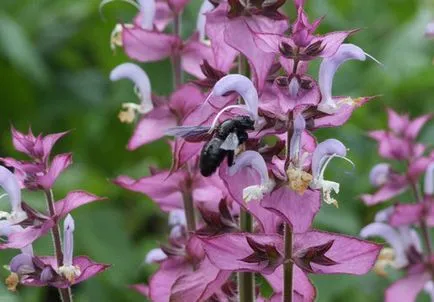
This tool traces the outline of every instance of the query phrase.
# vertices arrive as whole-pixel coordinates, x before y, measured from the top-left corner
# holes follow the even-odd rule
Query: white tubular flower
[[[379,187],[385,184],[388,180],[390,176],[391,169],[389,164],[385,163],[379,163],[372,168],[369,175],[370,183],[375,187]]]
[[[110,76],[110,81],[117,81],[123,79],[128,79],[134,83],[136,89],[136,93],[139,98],[142,102],[140,104],[132,103],[123,103],[122,106],[125,111],[121,111],[119,115],[120,121],[130,123],[134,120],[136,113],[145,114],[149,112],[153,109],[152,96],[152,91],[150,81],[148,76],[146,72],[141,68],[137,65],[132,63],[124,63],[119,65],[111,71]]]
[[[205,28],[206,24],[206,15],[204,15],[214,9],[214,5],[208,0],[204,0],[200,8],[197,19],[196,27],[197,31],[199,34],[199,39],[202,43],[206,42],[206,32]]]
[[[146,264],[157,263],[167,259],[167,256],[161,248],[156,248],[151,250],[150,250],[146,256],[144,261]]]
[[[430,196],[434,195],[434,162],[432,163],[430,163],[427,168],[425,173],[424,184],[424,191],[425,195],[429,195]]]
[[[428,23],[425,29],[425,36],[428,38],[434,38],[434,21],[433,21],[429,23]]]
[[[20,232],[24,230],[24,228],[17,224],[11,222],[7,220],[0,220],[0,236],[9,237],[11,234]],[[33,256],[33,251],[32,244],[29,244],[21,249],[22,254],[26,254],[32,256]]]
[[[79,267],[73,265],[73,233],[75,229],[75,224],[72,217],[69,213],[64,221],[64,228],[63,259],[63,265],[57,269],[58,274],[63,276],[71,283],[73,283],[77,277],[81,275],[81,271]]]
[[[269,178],[268,171],[266,164],[262,156],[258,152],[249,150],[244,152],[236,158],[234,165],[229,168],[229,175],[235,175],[237,172],[246,167],[251,167],[259,174],[260,178],[260,184],[256,185],[249,186],[243,189],[243,199],[246,203],[252,200],[261,200],[264,196],[264,195],[269,193],[273,190],[275,186],[275,182]]]
[[[333,204],[338,208],[338,203],[336,199],[332,198],[331,195],[332,191],[338,194],[340,187],[339,183],[330,181],[324,179],[324,173],[327,166],[333,158],[337,157],[344,159],[354,165],[349,159],[345,157],[347,150],[345,146],[339,141],[335,139],[329,139],[317,145],[313,154],[312,161],[312,173],[313,179],[309,186],[313,189],[321,189],[323,194],[323,200],[328,204]]]
[[[340,65],[349,60],[354,60],[365,61],[368,56],[378,63],[381,64],[371,56],[367,54],[358,46],[351,44],[342,44],[334,55],[324,58],[320,66],[318,82],[322,98],[322,99],[318,106],[318,110],[331,115],[340,109],[340,105],[333,99],[332,90],[334,76]],[[347,103],[352,103],[351,97],[350,100],[346,100]]]
[[[258,106],[259,100],[257,91],[254,85],[250,79],[242,75],[238,74],[230,74],[220,79],[215,85],[212,91],[208,97],[209,98],[213,95],[222,96],[229,92],[236,91],[243,99],[246,105],[231,105],[224,108],[217,114],[211,126],[211,130],[210,131],[214,130],[218,123],[220,116],[225,112],[231,109],[237,108],[239,109],[246,110],[252,119],[256,121],[258,120]]]
[[[381,237],[389,244],[390,248],[384,248],[380,255],[380,256],[376,265],[376,271],[381,275],[385,275],[385,266],[390,266],[397,269],[404,268],[409,264],[409,260],[407,256],[407,252],[412,246],[418,253],[422,253],[422,249],[420,239],[416,231],[407,227],[394,228],[386,223],[379,222],[375,222],[368,225],[362,229],[360,234],[362,238],[375,237]]]
[[[8,196],[11,207],[11,213],[5,212],[0,212],[0,218],[6,218],[10,224],[16,224],[26,219],[27,215],[23,210],[21,204],[21,191],[20,186],[18,180],[14,174],[6,168],[0,165],[0,185],[6,193],[7,197]]]

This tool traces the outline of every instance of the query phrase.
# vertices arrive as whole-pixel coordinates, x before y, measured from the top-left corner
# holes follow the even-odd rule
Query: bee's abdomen
[[[207,143],[206,143],[202,149],[200,159],[200,163],[199,163],[201,174],[206,177],[211,176],[222,162],[226,155],[226,151],[220,148],[223,141],[217,138],[214,138]]]

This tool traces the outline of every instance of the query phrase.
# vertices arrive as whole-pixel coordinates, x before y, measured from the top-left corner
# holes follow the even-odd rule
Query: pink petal
[[[434,114],[427,114],[422,116],[421,116],[411,121],[408,126],[405,130],[406,137],[410,139],[416,139],[419,133],[422,128],[426,123],[427,122],[432,119],[433,115]]]
[[[205,99],[205,95],[194,85],[188,84],[182,86],[171,95],[170,100],[169,107],[176,112],[179,118],[182,119],[184,118],[200,105],[202,104]]]
[[[177,36],[151,31],[145,30],[139,27],[127,28],[129,27],[123,27],[122,35],[124,51],[131,58],[143,62],[148,62],[159,61],[172,55],[178,48],[181,42]]]
[[[243,189],[252,185],[256,185],[261,183],[261,178],[258,172],[248,167],[243,168],[237,173],[231,176],[228,171],[227,163],[223,162],[219,170],[219,174],[232,198],[242,207],[247,209],[249,213],[255,216],[261,225],[263,232],[272,234],[277,231],[282,222],[279,216],[265,209],[261,206],[259,201],[252,200],[247,203],[244,202],[243,197]]]
[[[432,204],[434,201],[432,200],[426,200],[426,203],[412,204],[400,204],[395,207],[393,213],[389,219],[389,223],[393,226],[400,226],[405,225],[416,224],[420,222],[422,218],[425,218],[428,226],[434,226],[434,207]]]
[[[68,168],[71,163],[72,165],[72,154],[70,153],[66,153],[68,154],[64,154],[56,155],[53,159],[49,167],[47,174],[42,176],[38,177],[38,183],[45,189],[51,189],[59,175],[67,168]]]
[[[27,246],[37,239],[43,236],[54,226],[54,222],[51,220],[46,220],[42,225],[38,226],[34,226],[28,227],[19,232],[14,232],[8,236],[8,242],[0,245],[0,249],[14,248],[15,249],[21,249]]]
[[[12,142],[16,150],[25,154],[29,156],[33,156],[33,150],[36,139],[32,133],[31,134],[31,130],[28,135],[24,135],[26,134],[20,132],[13,127],[11,128],[12,138]]]
[[[183,260],[174,258],[170,258],[163,262],[160,267],[157,271],[151,278],[149,284],[149,297],[151,301],[165,301],[169,302],[172,292],[172,288],[177,280],[182,276],[186,274],[190,273],[194,270],[191,265]]]
[[[204,238],[200,238],[203,243],[203,247],[208,257],[213,264],[222,270],[235,271],[240,271],[261,272],[267,265],[267,263],[248,263],[241,260],[247,257],[253,253],[252,249],[249,245],[246,238],[251,238],[256,242],[260,244],[265,244],[274,245],[279,252],[283,255],[283,238],[279,235],[265,235],[241,233],[233,233],[231,234],[225,234],[217,236]]]
[[[110,267],[110,265],[97,263],[92,260],[86,256],[78,256],[73,259],[73,265],[79,267],[81,272],[80,276],[77,277],[72,284],[73,285],[77,284],[95,276],[96,275],[104,271]],[[57,262],[55,257],[39,257],[45,264],[52,266],[55,270],[57,267]],[[60,288],[66,288],[72,285],[66,280],[59,280],[61,281],[49,282],[48,284],[55,287]],[[45,286],[46,283],[33,279],[29,279],[27,280],[23,280],[25,285],[34,286]]]
[[[269,70],[274,61],[275,54],[262,51],[255,42],[254,36],[256,32],[268,32],[272,31],[283,32],[286,26],[286,23],[278,22],[272,22],[267,18],[257,17],[243,18],[239,17],[231,20],[227,22],[224,34],[225,36],[225,41],[231,46],[247,57],[257,80],[256,86],[258,87],[258,91],[261,91],[268,75]],[[243,40],[239,38],[243,36]]]
[[[172,293],[170,297],[170,301],[177,302],[189,301],[193,302],[198,301],[204,301],[211,297],[215,293],[221,289],[221,288],[231,275],[231,271],[222,271],[217,268],[206,258],[200,263],[200,266],[193,272],[183,275],[176,281],[172,288]]]
[[[368,272],[373,267],[382,246],[377,244],[366,241],[353,237],[319,231],[310,231],[303,234],[296,234],[295,237],[293,250],[295,255],[296,255],[311,247],[318,246],[333,241],[333,245],[325,254],[325,256],[336,262],[336,265],[324,266],[313,263],[311,265],[315,273],[324,274],[335,274],[339,273],[360,275]]]
[[[400,115],[395,111],[392,109],[388,108],[387,110],[388,118],[388,128],[396,133],[404,133],[410,122],[409,119],[408,115]]]
[[[65,132],[57,133],[48,135],[42,138],[43,156],[43,158],[42,158],[44,161],[47,160],[51,153],[51,151],[53,147],[58,140],[70,132],[67,131]]]
[[[149,298],[149,287],[147,285],[143,284],[132,284],[134,285],[130,285],[129,287],[139,293],[143,296],[147,298]]]
[[[408,182],[405,176],[395,175],[375,193],[371,195],[372,194],[365,194],[361,196],[361,198],[365,204],[371,206],[391,199],[407,190],[408,186]]]
[[[183,48],[181,58],[182,64],[182,68],[188,73],[194,76],[199,79],[205,79],[205,76],[202,71],[200,66],[206,59],[211,66],[215,66],[214,57],[211,47],[198,40],[198,36],[197,33],[187,41]]]
[[[343,31],[341,32],[332,32],[322,36],[315,37],[311,42],[311,44],[316,42],[318,41],[322,41],[322,45],[324,46],[324,50],[321,52],[320,57],[328,57],[334,55],[337,51],[346,38],[353,33],[355,32],[353,31]]]
[[[431,278],[429,273],[418,274],[410,275],[401,279],[392,284],[386,291],[385,296],[385,302],[408,301],[416,301],[417,296],[421,292],[424,287],[425,283],[431,279]]]
[[[262,200],[261,205],[265,208],[273,211],[282,217],[287,223],[291,225],[294,232],[297,233],[302,233],[309,229],[315,216],[320,209],[321,201],[321,195],[319,190],[306,190],[302,196],[283,185],[282,187],[276,190]]]
[[[293,274],[293,290],[294,292],[293,301],[308,302],[314,301],[316,296],[316,290],[314,286],[308,277],[306,273],[296,266],[293,266],[294,271]],[[283,287],[283,266],[279,266],[273,273],[268,275],[264,275],[264,277],[272,287],[275,293],[282,291]]]
[[[314,120],[314,128],[316,129],[320,128],[337,127],[341,126],[347,122],[350,118],[354,110],[362,106],[369,101],[373,100],[376,97],[364,97],[357,99],[357,103],[353,105],[348,105],[346,104],[341,106],[338,111],[332,114],[321,117]],[[344,99],[346,97],[333,97],[334,100]]]
[[[59,201],[55,202],[55,210],[57,216],[62,217],[66,215],[73,210],[83,205],[88,204],[95,201],[101,201],[105,199],[101,197],[94,195],[84,191],[73,191],[68,193],[66,197]]]
[[[229,45],[225,41],[225,28],[226,24],[229,20],[227,17],[227,11],[228,7],[226,3],[221,3],[218,7],[211,12],[206,14],[207,18],[206,27],[206,31],[207,35],[211,40],[211,46],[213,50],[215,59],[216,69],[220,70],[226,73],[232,68],[234,61],[238,54],[238,51]]]
[[[179,14],[189,2],[191,0],[167,0],[168,3],[170,8],[172,9],[175,14]]]
[[[139,122],[127,146],[130,151],[134,150],[145,144],[149,143],[164,137],[166,130],[177,125],[177,121],[176,117],[171,111],[169,107],[165,106],[161,106],[156,108],[147,114],[144,115]]]
[[[171,210],[183,208],[182,199],[181,186],[186,177],[185,172],[179,171],[169,176],[169,172],[160,172],[150,176],[145,177],[135,180],[127,176],[120,176],[113,181],[116,184],[128,190],[145,194],[155,201],[163,211],[167,212]]]

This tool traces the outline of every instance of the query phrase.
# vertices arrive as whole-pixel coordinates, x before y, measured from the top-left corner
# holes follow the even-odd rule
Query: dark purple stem
[[[58,268],[63,265],[62,241],[60,234],[60,230],[57,221],[56,217],[56,223],[51,230],[52,239],[56,258]],[[56,215],[54,204],[54,197],[53,192],[50,188],[50,190],[44,190],[46,198],[47,206],[50,217],[55,217]],[[71,302],[73,301],[71,289],[70,287],[64,289],[59,288],[59,294],[62,302]]]
[[[422,217],[420,221],[420,225],[422,233],[422,236],[424,240],[427,251],[428,257],[432,256],[432,244],[428,228],[425,217]],[[417,184],[413,181],[412,180],[411,185],[411,186],[417,202],[425,204],[421,193],[418,184]]]

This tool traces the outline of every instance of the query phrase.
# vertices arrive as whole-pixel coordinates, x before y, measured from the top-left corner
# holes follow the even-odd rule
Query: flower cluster
[[[0,244],[0,249],[17,249],[21,251],[12,259],[7,267],[10,273],[6,280],[6,284],[9,290],[14,291],[19,284],[27,286],[53,286],[58,288],[63,301],[71,301],[70,286],[83,281],[107,269],[108,265],[97,263],[85,256],[73,257],[73,233],[75,228],[74,220],[69,213],[80,206],[104,199],[83,191],[77,191],[69,192],[65,198],[55,202],[52,189],[56,180],[60,175],[72,162],[72,157],[70,153],[54,155],[51,159],[51,151],[57,141],[68,133],[65,132],[47,135],[48,136],[34,135],[31,130],[26,134],[12,128],[12,141],[16,150],[28,156],[30,160],[18,160],[8,157],[0,159],[4,166],[0,166],[0,187],[6,192],[2,197],[8,197],[11,207],[11,212],[0,212],[0,235],[5,239]],[[45,195],[48,209],[46,213],[38,211],[22,200],[22,190],[39,191]],[[32,246],[32,242],[52,231],[55,256],[44,256],[36,255]],[[62,220],[64,228],[63,237],[63,247],[59,227]]]
[[[389,161],[374,166],[370,173],[370,182],[377,189],[375,193],[362,195],[362,200],[369,206],[392,201],[392,205],[379,211],[375,217],[375,221],[362,229],[361,233],[362,237],[382,237],[389,246],[382,249],[374,270],[379,274],[385,276],[388,267],[404,271],[404,276],[391,285],[386,291],[385,298],[386,302],[399,301],[416,301],[416,297],[423,290],[433,298],[434,294],[432,245],[428,229],[433,226],[434,209],[433,205],[434,197],[434,151],[428,152],[427,146],[417,141],[417,137],[423,126],[431,119],[433,115],[425,115],[411,120],[408,115],[400,115],[392,110],[388,110],[388,130],[371,131],[369,135],[379,143],[378,151],[381,157]],[[400,202],[395,199],[406,191],[410,191],[413,195],[412,202]],[[421,179],[424,174],[423,192],[421,192]],[[405,163],[405,167],[400,169],[401,163]],[[416,232],[416,228],[420,228],[420,233]]]
[[[169,171],[150,169],[150,175],[137,179],[119,175],[113,182],[126,189],[142,193],[153,199],[169,217],[170,232],[167,243],[148,252],[146,263],[159,262],[159,268],[146,284],[132,286],[153,301],[249,301],[256,300],[313,301],[317,293],[307,275],[312,274],[366,274],[374,265],[382,246],[358,238],[312,229],[312,223],[323,202],[338,207],[339,182],[325,178],[325,170],[333,158],[340,158],[352,163],[347,157],[347,147],[334,137],[318,143],[314,134],[317,129],[343,126],[355,111],[373,97],[333,96],[332,89],[334,75],[342,64],[348,61],[365,61],[370,56],[357,46],[343,41],[357,30],[334,32],[323,35],[315,33],[322,19],[310,22],[304,9],[304,1],[294,0],[297,17],[291,25],[281,9],[285,0],[205,0],[200,8],[196,32],[186,41],[182,41],[180,29],[182,11],[189,1],[174,0],[138,1],[139,13],[132,23],[116,25],[111,40],[113,47],[121,47],[132,60],[148,62],[170,58],[172,62],[174,91],[168,98],[152,95],[151,82],[144,70],[135,63],[125,63],[114,68],[110,75],[111,80],[129,79],[134,83],[139,103],[125,103],[119,117],[124,122],[139,121],[127,147],[132,150],[166,136],[176,136],[169,144],[173,152],[173,165]],[[260,297],[257,285],[247,281],[253,273],[263,275],[273,290],[273,297]],[[318,76],[308,74],[308,65],[315,60],[321,60]],[[196,78],[189,83],[183,83],[183,71]],[[404,127],[410,139],[417,133]],[[420,154],[419,150],[407,150],[413,156]]]

